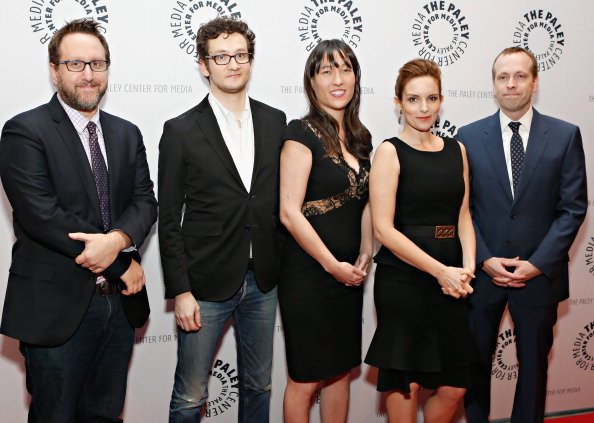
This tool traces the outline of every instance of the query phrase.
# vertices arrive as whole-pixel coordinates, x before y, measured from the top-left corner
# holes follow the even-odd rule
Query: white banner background
[[[289,120],[302,116],[307,106],[302,89],[303,66],[316,36],[327,38],[341,37],[352,44],[363,68],[362,120],[372,132],[375,145],[399,132],[392,99],[396,71],[406,60],[426,54],[442,64],[444,99],[439,130],[451,136],[456,128],[496,111],[491,88],[491,64],[496,54],[504,48],[525,39],[531,49],[541,55],[540,91],[534,104],[539,111],[580,125],[589,168],[593,170],[594,154],[594,85],[590,74],[594,66],[592,21],[594,14],[589,0],[540,0],[485,2],[466,0],[447,1],[291,0],[148,1],[130,0],[4,0],[0,29],[0,63],[4,83],[0,85],[0,125],[16,114],[48,101],[53,92],[47,68],[47,37],[66,20],[86,16],[102,19],[112,54],[109,91],[101,107],[136,123],[143,133],[153,180],[157,177],[158,143],[164,121],[196,105],[208,91],[207,83],[199,73],[194,59],[191,35],[199,23],[221,13],[239,16],[247,21],[256,34],[256,55],[249,93],[253,97],[286,111]],[[594,261],[594,225],[588,217],[571,252],[571,299],[561,304],[550,361],[547,413],[553,414],[594,408],[594,347],[590,341],[594,333]],[[171,303],[164,300],[156,232],[152,234],[143,247],[152,313],[149,323],[136,333],[137,343],[130,369],[125,418],[128,422],[166,422],[176,356],[176,330]],[[25,387],[23,363],[16,340],[0,336],[0,422],[26,421],[28,398]],[[237,406],[233,396],[221,391],[221,382],[235,375],[235,344],[232,327],[227,333],[216,356],[218,377],[212,379],[207,421],[219,423],[236,421]],[[501,359],[495,364],[492,419],[507,419],[510,412],[516,373],[511,320],[507,319],[501,325]],[[364,364],[353,376],[350,418],[352,422],[384,421],[383,404],[375,389],[376,372]],[[271,421],[282,422],[282,398],[286,377],[282,328],[279,318],[275,340]],[[10,260],[10,249],[13,239],[10,205],[1,191],[0,230],[0,305],[3,301]],[[367,350],[376,324],[373,303],[373,274],[366,285],[363,321],[363,352]],[[312,422],[319,421],[318,408],[314,405]]]

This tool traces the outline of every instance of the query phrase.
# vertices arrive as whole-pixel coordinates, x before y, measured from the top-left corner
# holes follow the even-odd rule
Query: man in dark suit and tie
[[[247,97],[247,88],[252,66],[255,35],[243,21],[220,17],[200,26],[196,38],[201,73],[209,80],[210,92],[196,107],[165,123],[160,145],[159,170],[159,242],[167,298],[175,298],[175,319],[181,330],[178,339],[178,359],[170,408],[170,422],[197,422],[208,396],[207,383],[216,347],[228,321],[232,318],[237,341],[238,379],[234,382],[239,392],[239,421],[261,423],[269,422],[273,334],[276,314],[276,288],[282,239],[278,217],[278,173],[281,132],[286,124],[285,113]]]
[[[148,301],[144,287],[145,279],[137,250],[142,244],[156,219],[157,210],[141,135],[137,127],[124,120],[99,110],[98,105],[107,88],[107,72],[110,62],[109,48],[97,22],[87,19],[69,22],[54,34],[48,46],[50,74],[57,91],[49,103],[18,115],[5,123],[0,142],[0,174],[5,191],[12,207],[15,238],[2,318],[1,333],[20,340],[20,348],[25,360],[27,386],[31,399],[28,421],[48,423],[118,422],[124,404],[128,366],[134,340],[134,326],[142,326],[148,317]]]
[[[587,200],[585,162],[580,129],[575,125],[541,114],[532,107],[532,98],[538,87],[537,62],[533,53],[518,47],[504,49],[497,57],[492,67],[493,91],[501,109],[493,115],[461,128],[457,136],[466,146],[471,172],[471,206],[477,241],[477,263],[482,263],[476,274],[475,291],[470,300],[470,322],[481,352],[482,365],[476,386],[466,394],[466,416],[470,423],[487,422],[490,410],[490,384],[492,356],[495,350],[501,317],[507,304],[514,323],[519,371],[511,419],[512,423],[543,422],[547,379],[548,355],[553,343],[553,327],[556,322],[558,303],[568,297],[568,253],[586,214]]]

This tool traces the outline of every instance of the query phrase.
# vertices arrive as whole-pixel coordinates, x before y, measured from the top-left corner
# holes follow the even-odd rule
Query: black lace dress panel
[[[304,251],[293,238],[289,236],[282,254],[282,271],[279,283],[279,301],[284,331],[288,370],[292,379],[298,381],[312,381],[331,378],[359,365],[361,361],[361,322],[363,287],[348,287],[337,281],[315,260]],[[289,122],[282,139],[297,141],[312,151],[312,165],[302,211],[324,243],[338,260],[354,263],[359,254],[361,235],[361,217],[368,195],[369,161],[360,161],[358,173],[343,158],[329,156],[315,132],[302,119]]]

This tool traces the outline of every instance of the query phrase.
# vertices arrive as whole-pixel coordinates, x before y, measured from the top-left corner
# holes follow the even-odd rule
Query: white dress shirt
[[[511,157],[511,140],[513,132],[509,125],[512,120],[501,111],[499,112],[503,146],[505,158],[512,196],[514,196]],[[532,106],[526,113],[526,114],[517,121],[520,122],[519,133],[522,139],[525,153],[527,151],[527,147],[533,113]]]
[[[254,146],[254,135],[252,115],[248,95],[245,96],[245,105],[238,120],[235,115],[224,107],[211,92],[208,97],[209,102],[213,111],[224,140],[245,187],[248,192],[250,191],[254,162],[255,149]]]
[[[90,120],[85,116],[65,103],[58,94],[58,99],[72,123],[76,130],[80,138],[88,160],[90,165],[92,166],[89,138],[89,133],[87,127],[88,122],[93,121],[96,125],[97,129],[98,143],[106,165],[107,169],[109,169],[106,152],[104,139],[100,122],[100,110],[98,109],[94,116]]]

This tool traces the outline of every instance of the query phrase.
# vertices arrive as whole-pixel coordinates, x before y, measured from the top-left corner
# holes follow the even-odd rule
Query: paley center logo
[[[557,17],[550,12],[540,9],[527,11],[517,23],[513,35],[513,44],[531,51],[535,56],[538,62],[539,71],[545,71],[550,69],[561,59],[565,45],[565,37],[562,26]]]
[[[195,57],[197,56],[196,45],[196,32],[200,25],[219,16],[228,16],[234,18],[241,19],[241,13],[238,5],[235,1],[229,0],[206,1],[202,0],[188,0],[186,1],[174,1],[170,17],[170,27],[173,38],[178,42],[178,47],[187,54]]]
[[[238,400],[238,377],[236,369],[232,367],[229,363],[219,359],[216,359],[212,368],[209,374],[210,376],[208,385],[209,399],[206,404],[205,417],[216,417],[228,411]]]
[[[466,17],[459,7],[453,3],[442,1],[432,1],[422,6],[413,21],[411,34],[414,47],[418,48],[417,52],[419,57],[435,61],[441,67],[451,65],[460,59],[469,46],[470,35],[468,21]]]
[[[579,330],[574,340],[572,347],[572,357],[575,361],[575,365],[585,371],[594,371],[594,347],[592,341],[594,337],[594,321],[592,321]]]
[[[51,38],[65,23],[77,18],[92,18],[100,23],[100,28],[105,34],[106,30],[105,26],[108,22],[108,12],[105,0],[31,0],[29,3],[29,20],[33,33],[39,36],[39,42],[43,44],[47,43]]]
[[[431,129],[432,133],[440,137],[455,138],[457,131],[457,125],[451,121],[440,116],[439,116]]]
[[[585,265],[590,275],[594,276],[594,236],[592,236],[588,242],[584,252]],[[589,200],[587,205],[591,205],[590,201],[592,201],[593,200]]]
[[[497,380],[506,380],[508,381],[517,379],[518,375],[519,365],[517,358],[515,349],[510,347],[517,342],[514,331],[511,329],[507,329],[498,335],[498,339],[496,349],[493,358],[492,369],[491,373]]]
[[[347,43],[350,47],[354,49],[358,47],[362,39],[363,29],[363,21],[355,0],[309,0],[300,11],[298,21],[297,32],[301,42],[305,47],[306,51],[312,50],[321,40],[338,38]]]

